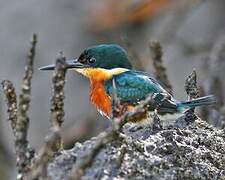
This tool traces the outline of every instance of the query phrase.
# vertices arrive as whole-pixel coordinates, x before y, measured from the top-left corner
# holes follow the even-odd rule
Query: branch
[[[27,114],[30,106],[31,87],[31,83],[33,72],[33,63],[35,55],[35,50],[37,41],[37,37],[34,33],[31,40],[31,46],[29,51],[28,54],[27,62],[25,68],[25,75],[23,79],[21,93],[19,97],[19,103],[17,108],[17,97],[13,85],[10,81],[6,80],[2,82],[3,89],[7,100],[9,119],[11,123],[11,128],[12,128],[15,140],[15,146],[17,165],[16,163],[18,173],[17,175],[17,179],[24,179],[25,174],[29,171],[30,163],[34,153],[33,149],[30,146],[27,139],[27,134],[29,126],[29,118]]]
[[[53,127],[61,127],[62,124],[64,120],[64,101],[63,103],[64,97],[64,90],[66,71],[66,58],[62,56],[64,55],[61,53],[60,52],[60,57],[57,59],[56,64],[56,70],[53,76],[52,82],[53,84],[53,95],[51,101],[51,109],[50,107],[51,115],[51,123]]]
[[[31,40],[31,47],[29,51],[28,56],[27,63],[25,67],[25,75],[23,79],[22,87],[20,97],[19,95],[18,114],[18,120],[16,126],[16,142],[15,140],[17,159],[18,173],[21,173],[22,177],[24,173],[25,173],[29,170],[29,166],[31,159],[33,156],[33,151],[34,150],[30,151],[28,143],[27,136],[29,125],[29,118],[27,114],[30,106],[31,86],[31,82],[33,74],[33,64],[35,53],[35,49],[37,41],[37,37],[34,33]]]
[[[156,113],[154,113],[153,117],[153,121],[152,130],[155,134],[156,133],[161,130],[163,129],[162,125],[160,121],[160,119]]]
[[[8,110],[7,108],[8,115],[8,119],[10,123],[13,132],[14,138],[16,133],[15,129],[17,120],[17,97],[12,82],[8,81],[9,80],[4,80],[2,83],[3,90],[6,97],[7,104]],[[0,107],[0,166],[1,178],[6,179],[10,178],[9,177],[10,171],[8,171],[14,166],[12,163],[13,161],[11,153],[9,152],[5,146],[5,142],[3,139],[3,131],[2,131],[4,127],[2,125],[2,107]],[[1,101],[2,99],[0,96],[0,106],[2,105]]]
[[[197,74],[195,70],[193,70],[193,72],[186,78],[185,85],[184,87],[188,97],[188,100],[195,99],[193,98],[197,98],[199,97],[199,93],[200,93],[198,88],[197,85]],[[197,118],[197,117],[194,113],[195,108],[192,108],[188,110],[185,113],[185,121],[188,122],[194,122]]]
[[[47,167],[49,163],[52,159],[55,153],[58,152],[61,146],[61,127],[64,120],[64,102],[63,104],[64,96],[64,90],[66,71],[66,61],[65,57],[61,53],[59,58],[56,61],[56,66],[52,81],[53,83],[53,94],[51,100],[51,116],[50,120],[51,124],[50,132],[48,134],[45,139],[45,143],[43,147],[38,154],[37,158],[35,159],[31,169],[32,169],[30,176],[31,176],[31,179],[44,178],[48,177],[47,176]]]
[[[7,108],[8,115],[8,119],[10,122],[11,126],[14,136],[16,135],[16,131],[17,115],[17,97],[14,86],[13,86],[12,82],[8,80],[5,80],[1,82],[4,93],[6,97],[7,104],[8,110]]]
[[[197,75],[195,69],[194,69],[192,73],[186,78],[185,84],[184,88],[185,86],[185,90],[188,96],[188,100],[195,99],[193,98],[198,98],[199,96],[199,90],[197,86]]]
[[[61,136],[59,130],[54,129],[50,129],[50,131],[46,137],[44,146],[42,147],[34,161],[31,167],[31,171],[29,175],[28,174],[28,179],[45,179],[47,176],[47,167],[49,163],[50,162],[51,162],[54,156],[55,152],[54,150],[60,145],[61,141]]]
[[[155,72],[154,73],[157,80],[162,83],[162,84],[169,93],[172,94],[173,91],[172,86],[168,78],[165,66],[163,65],[163,61],[162,57],[163,55],[162,48],[159,42],[155,41],[154,41],[150,43],[150,50],[153,62],[153,66],[155,70]]]
[[[120,110],[119,108],[120,104],[119,98],[117,96],[115,79],[113,77],[112,82],[113,89],[112,93],[111,106],[111,112],[112,110],[111,115],[111,119],[113,119],[118,116],[119,116]]]

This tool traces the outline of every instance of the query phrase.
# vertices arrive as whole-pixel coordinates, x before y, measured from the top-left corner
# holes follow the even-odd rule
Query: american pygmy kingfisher
[[[207,96],[188,101],[180,101],[176,100],[153,78],[145,72],[137,71],[133,69],[127,54],[123,48],[118,45],[112,44],[103,44],[90,47],[84,50],[78,59],[67,60],[67,68],[82,74],[90,80],[90,99],[91,101],[103,115],[109,118],[111,113],[111,98],[113,94],[113,78],[116,86],[116,93],[120,101],[122,109],[129,110],[142,101],[151,93],[154,101],[149,106],[149,112],[157,109],[158,114],[176,114],[197,106],[208,105],[215,103],[215,99],[214,96]],[[49,65],[40,68],[40,70],[53,70],[56,65]]]

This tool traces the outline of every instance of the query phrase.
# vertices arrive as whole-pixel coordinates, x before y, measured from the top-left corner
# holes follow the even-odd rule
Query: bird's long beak
[[[67,69],[78,68],[84,68],[88,66],[81,63],[76,59],[71,59],[73,60],[68,60],[66,61],[67,67]],[[54,70],[55,68],[55,64],[51,64],[51,65],[44,66],[38,69],[41,70]]]

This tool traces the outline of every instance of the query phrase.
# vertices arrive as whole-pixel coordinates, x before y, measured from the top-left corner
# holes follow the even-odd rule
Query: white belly
[[[160,120],[160,122],[163,127],[166,126],[167,126],[174,123],[177,119],[183,115],[183,113],[173,113],[175,114],[171,114],[159,115],[158,113],[158,116]],[[149,112],[148,115],[149,116],[145,119],[137,123],[140,125],[143,126],[148,126],[152,127],[154,115],[154,112]]]

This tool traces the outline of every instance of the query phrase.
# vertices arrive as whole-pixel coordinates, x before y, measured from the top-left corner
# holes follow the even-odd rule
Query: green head
[[[84,50],[82,54],[80,55],[78,59],[71,60],[67,61],[68,67],[69,68],[89,68],[87,67],[93,68],[97,68],[110,69],[119,68],[132,69],[132,66],[128,59],[128,58],[127,54],[123,48],[118,45],[114,44],[101,44],[103,45],[98,45],[90,47]],[[54,69],[54,65],[50,65],[40,68],[42,70],[52,70]]]
[[[128,59],[128,58],[127,54],[123,48],[118,45],[112,44],[104,44],[100,45],[94,46],[88,48],[82,53],[78,59],[79,62],[83,64],[88,65],[94,68],[101,68],[108,69],[121,68],[132,69],[132,66]]]

